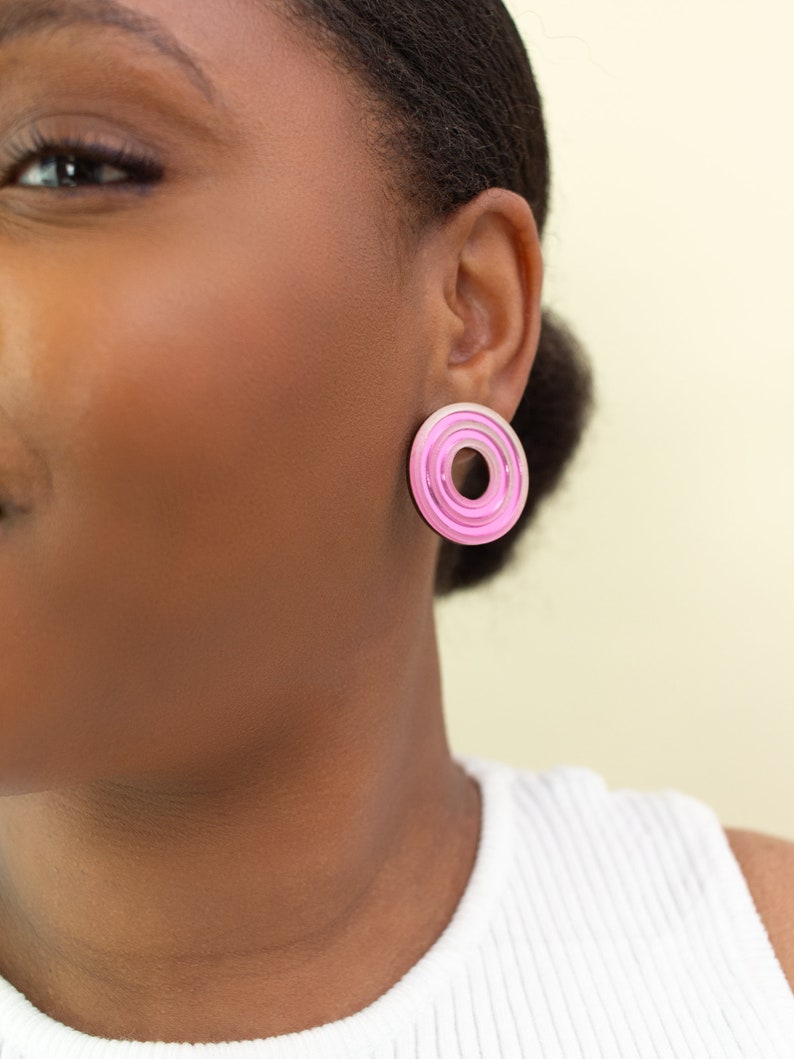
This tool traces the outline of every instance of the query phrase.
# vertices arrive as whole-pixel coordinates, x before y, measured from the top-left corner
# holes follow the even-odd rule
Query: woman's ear
[[[445,348],[436,350],[432,371],[436,406],[462,401],[484,404],[511,421],[527,384],[540,337],[543,263],[539,237],[532,210],[525,198],[509,190],[493,188],[483,192],[459,209],[446,223],[440,234],[443,293],[448,323]]]

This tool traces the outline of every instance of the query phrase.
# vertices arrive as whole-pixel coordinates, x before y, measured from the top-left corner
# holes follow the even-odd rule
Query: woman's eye
[[[34,136],[34,142],[10,147],[10,166],[0,181],[0,185],[37,189],[127,190],[155,184],[164,178],[164,169],[157,159],[140,155],[129,147],[112,147],[75,138],[74,142],[46,142],[42,137]]]
[[[102,186],[106,184],[128,183],[128,175],[125,170],[100,159],[93,159],[72,155],[62,154],[44,156],[21,170],[16,177],[16,183],[21,186],[45,188],[78,187],[88,184]]]

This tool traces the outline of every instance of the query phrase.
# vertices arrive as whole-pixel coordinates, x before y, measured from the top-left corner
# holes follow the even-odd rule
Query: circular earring
[[[409,476],[412,495],[418,511],[435,532],[456,543],[470,545],[487,543],[501,538],[515,525],[526,504],[529,485],[529,470],[523,446],[513,428],[502,416],[483,405],[468,403],[459,403],[446,406],[433,413],[420,428],[415,437],[409,458]],[[489,473],[489,483],[483,495],[473,500],[463,496],[454,484],[452,471],[455,457],[462,449],[473,449],[485,459]]]

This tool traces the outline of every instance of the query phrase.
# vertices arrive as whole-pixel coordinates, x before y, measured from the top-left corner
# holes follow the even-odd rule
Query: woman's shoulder
[[[778,837],[736,828],[724,828],[732,851],[744,875],[754,902],[788,982],[794,992],[794,843]]]

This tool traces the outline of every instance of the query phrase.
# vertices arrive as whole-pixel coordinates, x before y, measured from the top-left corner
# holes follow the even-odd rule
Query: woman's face
[[[118,24],[108,0],[0,0],[0,484],[0,494],[26,508],[0,520],[0,791],[173,766],[215,753],[221,716],[224,735],[262,737],[257,725],[280,722],[276,710],[343,686],[351,638],[377,637],[390,615],[386,601],[428,536],[409,506],[404,460],[417,415],[425,409],[424,336],[417,322],[422,272],[398,270],[391,214],[382,176],[366,146],[364,111],[353,86],[274,10],[243,0],[128,0],[126,12],[157,19],[203,66],[204,76]],[[76,167],[68,148],[36,149],[69,138],[128,153],[138,161],[106,162],[91,149]]]

